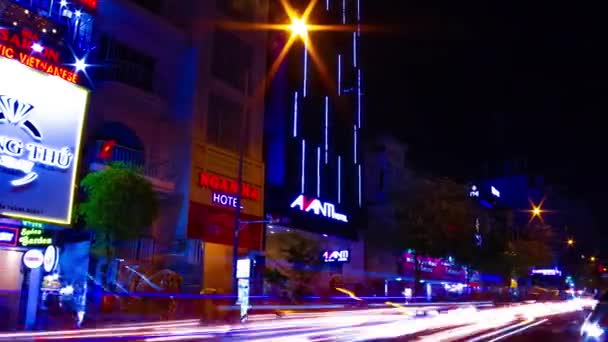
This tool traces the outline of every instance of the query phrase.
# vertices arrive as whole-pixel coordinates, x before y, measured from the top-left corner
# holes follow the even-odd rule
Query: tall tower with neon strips
[[[362,0],[318,0],[308,18],[307,23],[327,28],[318,31],[311,30],[306,41],[300,40],[295,42],[272,81],[267,96],[265,123],[266,194],[265,205],[267,214],[282,218],[289,225],[317,233],[348,237],[354,237],[360,220],[364,201],[362,189],[362,165],[361,140],[365,125],[363,106],[365,73],[360,59],[362,12]],[[269,50],[269,66],[273,63],[289,38],[289,33],[278,33],[273,36]],[[277,22],[290,22],[281,6],[277,6],[270,15]],[[301,14],[311,1],[291,1],[291,5]]]

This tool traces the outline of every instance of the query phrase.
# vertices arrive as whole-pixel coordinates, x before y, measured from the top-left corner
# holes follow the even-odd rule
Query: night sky
[[[411,158],[418,167],[444,175],[465,178],[476,171],[484,160],[527,157],[532,170],[552,181],[567,186],[571,194],[582,197],[601,210],[606,187],[605,137],[607,136],[603,117],[607,112],[608,56],[606,50],[605,9],[585,7],[577,2],[517,1],[443,1],[375,0],[365,2],[365,20],[380,30],[365,35],[364,55],[366,74],[365,94],[368,122],[371,132],[392,132],[411,146]]]

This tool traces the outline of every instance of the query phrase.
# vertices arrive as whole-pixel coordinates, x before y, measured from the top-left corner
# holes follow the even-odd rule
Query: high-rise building
[[[265,121],[266,201],[266,213],[282,222],[268,226],[267,236],[289,229],[305,231],[307,236],[316,236],[325,250],[350,250],[350,261],[338,270],[334,269],[329,273],[339,273],[348,279],[348,272],[361,267],[363,258],[362,251],[353,245],[361,222],[361,214],[364,203],[361,138],[365,123],[362,103],[364,75],[359,54],[361,38],[361,2],[356,0],[319,0],[307,20],[310,24],[331,25],[335,30],[308,31],[308,40],[296,40],[272,81],[268,97]],[[277,58],[289,37],[289,33],[272,34],[270,49],[270,65]],[[281,5],[271,9],[271,16],[276,22],[284,23],[290,20]],[[310,1],[292,1],[291,5],[301,16]],[[328,241],[332,236],[338,240]]]

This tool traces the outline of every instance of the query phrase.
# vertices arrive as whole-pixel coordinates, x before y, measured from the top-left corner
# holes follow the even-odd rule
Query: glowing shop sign
[[[350,259],[350,252],[347,250],[343,250],[339,251],[326,251],[322,254],[323,260],[326,263],[341,262],[348,262]]]
[[[479,197],[479,191],[476,185],[473,185],[471,188],[471,190],[469,194],[470,197]]]
[[[24,254],[23,258],[23,262],[25,266],[31,269],[36,269],[43,265],[44,260],[44,256],[42,252],[41,251],[36,249],[31,249],[33,250],[29,250]]]
[[[302,211],[307,212],[311,212],[317,215],[348,223],[348,219],[346,215],[335,212],[335,207],[333,204],[326,202],[324,203],[317,199],[305,197],[304,195],[299,195],[292,203],[290,207],[293,208],[298,208]]]
[[[19,232],[17,228],[5,227],[0,227],[0,246],[7,246],[12,247],[16,246],[18,238]]]
[[[534,269],[533,271],[532,269],[532,274],[536,274],[550,276],[561,276],[562,274],[563,273],[559,270],[555,269]]]
[[[59,258],[59,253],[57,247],[50,245],[45,249],[43,264],[45,272],[51,272],[55,270],[58,264]]]
[[[33,70],[11,60],[0,58],[0,128],[0,214],[29,220],[65,224],[70,223],[82,130],[89,91],[78,86]]]
[[[237,202],[238,198],[236,197],[218,193],[213,193],[212,196],[212,202],[219,205],[226,206],[234,208],[237,208]],[[243,206],[241,206],[241,209],[243,209]]]
[[[212,190],[232,195],[238,195],[238,182],[225,178],[215,175],[202,172],[199,175],[199,186],[211,189]],[[259,193],[258,189],[254,186],[242,182],[241,191],[241,197],[244,198],[257,201],[259,198]]]
[[[53,244],[53,239],[45,235],[42,229],[22,228],[19,240],[19,245],[24,247],[33,246],[47,246]]]
[[[500,197],[500,193],[499,190],[498,190],[493,186],[491,186],[491,191],[492,195],[497,196],[495,197]]]
[[[60,53],[52,48],[42,45],[40,38],[37,34],[26,29],[17,32],[9,28],[0,27],[0,57],[11,59],[29,67],[54,76],[57,76],[72,83],[78,83],[79,79],[78,75],[75,71],[59,66],[61,62]]]

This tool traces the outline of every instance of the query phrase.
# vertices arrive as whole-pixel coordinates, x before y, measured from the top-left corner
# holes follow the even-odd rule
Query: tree
[[[552,238],[552,230],[550,226],[542,224],[532,224],[517,230],[518,234],[515,238],[508,242],[506,252],[505,250],[507,264],[509,265],[510,276],[514,277],[527,275],[529,271],[533,267],[545,266],[552,263],[553,257],[552,251],[550,246],[550,242]]]
[[[394,250],[400,253],[406,248],[412,249],[415,262],[415,286],[419,286],[421,275],[421,256],[427,256],[441,258],[451,254],[460,262],[459,258],[466,258],[465,262],[471,262],[470,252],[473,247],[473,235],[474,207],[467,196],[465,187],[448,179],[417,179],[401,193],[395,194],[395,202],[397,221],[399,225],[396,230],[387,241],[391,243]]]
[[[136,238],[147,228],[152,225],[158,215],[158,200],[152,185],[132,166],[122,163],[114,163],[109,165],[103,170],[97,172],[89,173],[81,182],[81,186],[87,198],[78,206],[78,212],[86,223],[87,228],[96,232],[95,247],[105,250],[106,264],[104,273],[108,272],[108,266],[111,260],[115,241],[126,239]],[[104,285],[107,285],[107,278],[104,274]]]
[[[268,243],[269,246],[277,246],[277,248],[270,248],[267,250],[268,264],[275,266],[266,270],[267,282],[277,285],[285,285],[286,289],[290,294],[292,299],[296,299],[312,293],[313,280],[317,275],[321,256],[319,244],[314,240],[308,238],[301,234],[293,232],[280,233],[274,234],[268,238],[276,240]]]

